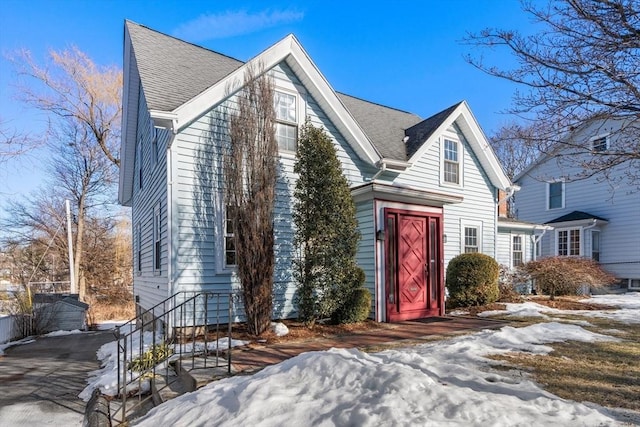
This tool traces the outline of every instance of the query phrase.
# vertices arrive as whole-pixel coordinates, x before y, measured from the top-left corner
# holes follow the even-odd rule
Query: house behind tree
[[[640,192],[629,183],[626,165],[613,166],[606,171],[607,175],[601,173],[581,179],[582,169],[580,162],[588,166],[593,156],[603,156],[615,149],[621,138],[627,137],[629,131],[635,129],[635,139],[640,133],[625,120],[599,119],[584,124],[564,139],[566,143],[589,147],[591,152],[572,157],[568,163],[562,155],[567,153],[569,148],[562,148],[542,157],[514,179],[522,187],[516,198],[517,219],[550,225],[555,229],[545,234],[536,249],[537,257],[558,256],[580,256],[594,259],[621,281],[622,287],[630,289],[640,289]]]

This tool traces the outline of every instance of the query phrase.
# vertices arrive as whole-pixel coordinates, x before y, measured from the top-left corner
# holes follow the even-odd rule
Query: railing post
[[[231,326],[232,304],[232,294],[229,294],[228,313],[228,340],[227,363],[227,368],[229,376],[231,373],[231,347],[232,349],[231,341],[232,337],[231,336],[232,329]]]
[[[122,383],[123,385],[121,393],[122,393],[122,404],[121,408],[122,414],[122,423],[125,423],[127,418],[126,414],[126,410],[127,390],[126,392],[127,384],[127,341],[126,336],[123,340],[124,348],[123,346],[122,379]]]

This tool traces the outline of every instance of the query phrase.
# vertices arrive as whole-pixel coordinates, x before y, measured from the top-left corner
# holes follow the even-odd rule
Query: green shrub
[[[482,305],[494,302],[498,299],[499,295],[498,279],[499,277],[499,267],[497,262],[489,256],[479,253],[466,253],[458,256],[450,261],[447,270],[446,281],[446,285],[449,292],[449,303],[453,306],[465,306]]]
[[[344,303],[335,311],[331,317],[332,323],[337,324],[341,324],[361,322],[368,318],[371,308],[372,297],[370,291],[363,287],[353,289],[349,296],[345,299]]]
[[[584,285],[596,288],[616,282],[615,278],[602,269],[599,264],[590,259],[575,257],[549,257],[527,263],[523,268],[535,281],[535,288],[537,293],[548,295],[553,300],[555,296],[568,295],[576,295]]]

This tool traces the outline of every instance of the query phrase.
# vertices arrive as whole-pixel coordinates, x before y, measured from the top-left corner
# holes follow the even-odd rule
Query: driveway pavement
[[[60,426],[81,426],[84,418],[85,403],[76,396],[86,387],[88,373],[99,368],[96,352],[102,344],[115,340],[110,330],[52,337],[40,338],[31,343],[12,347],[5,350],[5,355],[0,357],[0,427],[45,426],[51,425]]]

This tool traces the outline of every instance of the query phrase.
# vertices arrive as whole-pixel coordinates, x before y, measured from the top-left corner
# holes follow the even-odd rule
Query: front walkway
[[[8,348],[0,359],[0,426],[8,426],[82,426],[85,409],[85,402],[78,398],[78,394],[87,386],[87,377],[90,372],[99,368],[96,352],[102,344],[115,340],[111,331],[101,331],[39,338],[33,342]]]
[[[445,316],[397,323],[381,323],[379,328],[326,338],[319,338],[301,341],[261,345],[257,343],[253,343],[248,346],[232,350],[232,365],[235,372],[251,373],[270,365],[276,364],[305,352],[327,350],[331,348],[358,348],[362,350],[373,350],[412,344],[418,342],[431,340],[441,336],[452,336],[484,329],[500,328],[509,322],[481,318]]]

